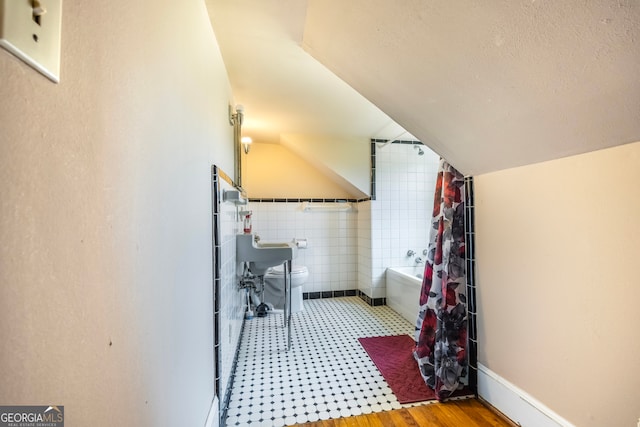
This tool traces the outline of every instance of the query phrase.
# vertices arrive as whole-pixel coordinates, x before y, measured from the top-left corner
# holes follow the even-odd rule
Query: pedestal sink
[[[240,234],[236,236],[236,251],[237,261],[246,262],[249,264],[249,268],[254,275],[263,276],[270,267],[276,266],[281,264],[285,264],[285,296],[284,319],[284,326],[288,328],[287,333],[287,351],[291,346],[291,273],[292,261],[297,255],[298,248],[294,242],[268,243],[260,243],[253,234]]]
[[[236,236],[237,260],[249,263],[249,267],[252,273],[258,276],[264,275],[269,268],[275,266],[283,264],[284,262],[293,260],[297,255],[297,246],[292,242],[261,243],[257,242],[254,234],[240,234]]]

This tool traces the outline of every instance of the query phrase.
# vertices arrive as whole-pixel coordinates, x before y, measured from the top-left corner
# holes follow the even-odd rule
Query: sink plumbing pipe
[[[247,293],[247,305],[250,312],[251,304],[252,302],[255,307],[257,307],[263,304],[264,288],[264,275],[256,276],[249,269],[247,263],[245,263],[243,273],[239,281],[239,289],[245,289]],[[251,313],[251,317],[253,317],[253,313]]]
[[[247,319],[252,319],[254,315],[251,304],[252,300],[252,294],[255,298],[255,293],[251,291],[256,291],[256,284],[255,282],[256,276],[252,275],[248,268],[246,264],[242,275],[239,280],[239,288],[245,290],[246,294],[247,312],[246,310],[245,317]],[[254,305],[257,306],[258,305],[254,300]]]
[[[239,285],[241,289],[243,289],[251,287],[255,287],[255,280],[256,276],[253,275],[249,269],[248,264],[249,263],[243,263],[243,269],[242,274],[239,281]]]
[[[257,284],[254,283],[252,296],[252,300],[253,302],[256,307],[263,303],[264,287],[264,276],[257,276],[259,285],[259,289],[257,285]]]
[[[240,278],[239,284],[239,288],[242,289],[255,289],[255,282],[254,277],[250,277],[248,276],[246,277],[244,276]]]

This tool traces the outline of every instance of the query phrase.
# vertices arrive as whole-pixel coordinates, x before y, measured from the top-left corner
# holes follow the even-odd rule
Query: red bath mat
[[[418,365],[413,356],[414,340],[408,335],[398,335],[394,336],[370,337],[357,339],[361,344],[383,376],[398,400],[402,404],[431,400],[435,400],[435,393],[424,382],[419,371]]]

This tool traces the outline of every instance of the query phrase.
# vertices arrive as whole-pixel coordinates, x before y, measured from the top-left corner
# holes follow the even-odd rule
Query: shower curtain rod
[[[384,148],[387,145],[395,141],[399,138],[407,133],[407,131],[404,131],[392,139],[389,139],[381,145],[377,147],[380,149]]]

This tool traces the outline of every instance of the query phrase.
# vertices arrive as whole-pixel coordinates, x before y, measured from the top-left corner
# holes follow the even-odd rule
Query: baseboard
[[[213,399],[208,416],[205,423],[205,427],[219,427],[219,402],[217,396]]]
[[[505,415],[515,423],[525,427],[576,427],[542,403],[527,393],[489,369],[481,364],[478,364],[478,396],[487,402]]]

